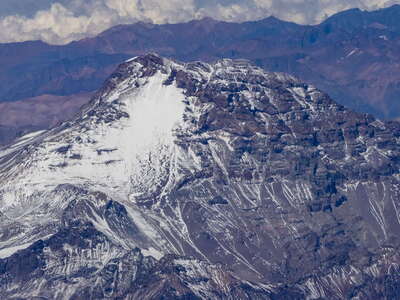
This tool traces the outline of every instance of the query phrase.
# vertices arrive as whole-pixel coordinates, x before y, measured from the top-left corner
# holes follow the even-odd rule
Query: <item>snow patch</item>
[[[131,62],[137,58],[139,56],[134,56],[136,57],[133,57],[129,59],[128,59],[124,62],[128,63]]]
[[[161,144],[170,144],[173,140],[173,129],[182,121],[185,107],[183,101],[185,97],[180,90],[173,86],[166,86],[162,84],[165,79],[160,72],[150,78],[146,88],[141,90],[139,94],[134,96],[130,95],[124,102],[126,103],[126,110],[130,116],[130,124],[126,131],[126,140],[122,140],[121,146],[125,146],[125,150],[134,156],[138,155],[142,156]]]
[[[0,259],[3,259],[11,256],[18,251],[21,250],[28,248],[29,246],[33,244],[34,243],[28,243],[24,244],[17,246],[5,248],[0,250]]]
[[[163,253],[162,253],[155,249],[151,247],[147,249],[141,249],[141,251],[144,256],[150,256],[156,259],[157,260],[159,260],[164,256]]]
[[[355,49],[353,50],[347,54],[346,58],[350,57],[351,56],[356,53],[358,49]]]

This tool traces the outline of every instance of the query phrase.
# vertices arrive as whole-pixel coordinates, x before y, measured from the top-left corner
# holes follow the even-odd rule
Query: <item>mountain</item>
[[[10,127],[8,118],[20,117],[26,120],[24,109],[21,110],[22,117],[11,113],[6,109],[0,112],[0,119],[5,119],[5,123],[0,123],[4,129],[0,133],[0,142],[7,143],[15,136],[5,129],[10,128],[17,133],[24,133],[38,129],[45,129],[57,121],[67,120],[65,115],[51,113],[58,110],[59,102],[67,97],[73,99],[76,94],[81,100],[81,95],[86,94],[88,102],[91,96],[120,63],[132,56],[144,54],[153,51],[170,58],[185,61],[198,60],[212,62],[222,58],[241,58],[248,59],[265,70],[289,73],[326,92],[336,101],[359,112],[368,112],[382,119],[396,119],[400,117],[399,99],[400,95],[399,74],[400,56],[400,5],[395,5],[391,7],[371,12],[354,9],[334,15],[321,24],[313,26],[304,26],[282,21],[272,17],[253,22],[237,23],[220,22],[208,18],[180,24],[157,25],[142,23],[117,26],[106,31],[95,37],[73,42],[64,46],[54,46],[38,41],[0,45],[0,101],[16,101],[16,105],[24,105],[25,100],[40,97],[54,96],[53,101],[47,101],[46,112],[55,116],[47,124],[40,115],[31,127],[23,121]],[[76,112],[82,103],[72,101],[68,106]]]
[[[76,117],[48,131],[28,134],[0,151],[0,295],[5,299],[398,299],[400,288],[399,268],[400,182],[399,123],[379,121],[370,115],[355,113],[338,104],[314,87],[286,74],[266,72],[244,60],[221,60],[214,63],[180,63],[151,54],[124,61]]]
[[[8,143],[13,140],[18,136],[22,136],[27,133],[44,129],[58,125],[61,119],[65,120],[73,117],[76,113],[78,108],[87,103],[93,94],[92,92],[65,96],[43,95],[14,102],[0,102],[0,145]]]

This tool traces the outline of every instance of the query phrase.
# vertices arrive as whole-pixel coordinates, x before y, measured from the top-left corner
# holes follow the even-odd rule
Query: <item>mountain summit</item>
[[[206,62],[213,62],[222,58],[244,58],[268,71],[288,73],[326,92],[337,102],[356,111],[370,113],[381,119],[400,119],[399,55],[400,51],[400,5],[395,6],[373,11],[349,10],[336,14],[320,24],[305,26],[279,20],[273,17],[251,22],[233,23],[205,19],[176,24],[148,24],[141,22],[113,27],[94,37],[76,41],[64,46],[49,45],[39,41],[19,43],[0,44],[0,145],[10,144],[17,137],[33,131],[50,128],[68,119],[79,110],[83,103],[87,103],[120,63],[131,57],[154,51],[166,57],[187,62],[198,60]]]
[[[25,136],[0,152],[0,293],[3,298],[40,299],[358,299],[399,298],[398,255],[400,222],[399,149],[400,126],[395,122],[381,122],[368,115],[355,113],[337,104],[317,89],[285,74],[266,72],[243,60],[223,60],[210,64],[199,62],[181,64],[153,54],[132,58],[121,65],[87,106],[73,119],[51,130]]]

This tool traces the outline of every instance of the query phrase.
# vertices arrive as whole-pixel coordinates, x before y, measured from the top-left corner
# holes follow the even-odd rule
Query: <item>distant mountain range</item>
[[[271,17],[259,21],[240,23],[228,23],[207,18],[186,23],[158,25],[142,23],[116,26],[95,37],[81,40],[62,46],[49,45],[40,41],[4,44],[0,45],[0,102],[4,102],[0,114],[0,143],[6,143],[15,136],[33,129],[45,128],[69,117],[85,102],[89,100],[93,93],[121,62],[131,57],[149,52],[155,52],[167,57],[184,61],[200,60],[210,62],[222,58],[244,58],[269,71],[285,72],[294,75],[326,92],[339,103],[361,112],[371,113],[380,118],[395,119],[400,117],[400,17],[400,5],[395,5],[388,8],[370,12],[353,9],[336,14],[319,25],[305,26],[287,22]],[[68,107],[65,113],[60,103]],[[34,107],[37,102],[41,109]]]

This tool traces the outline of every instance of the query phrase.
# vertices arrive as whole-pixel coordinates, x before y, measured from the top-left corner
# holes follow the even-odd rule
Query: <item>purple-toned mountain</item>
[[[343,12],[333,16],[321,24],[313,26],[304,26],[282,21],[272,17],[253,22],[237,23],[220,22],[209,18],[180,24],[157,25],[142,23],[117,26],[106,31],[95,37],[73,42],[64,46],[52,46],[39,41],[0,45],[0,102],[18,101],[22,108],[21,115],[26,109],[25,99],[35,97],[42,99],[43,95],[66,96],[70,99],[76,94],[86,94],[89,101],[92,90],[96,90],[111,73],[118,64],[129,57],[151,52],[156,52],[167,57],[184,61],[200,60],[210,62],[223,58],[245,58],[268,71],[281,71],[297,76],[327,92],[338,102],[359,111],[372,113],[381,118],[394,119],[400,117],[400,104],[398,100],[400,93],[400,6],[396,5],[389,8],[368,12],[355,9]],[[59,100],[66,97],[54,97],[54,101],[47,101],[47,105],[34,123],[45,127],[56,120],[65,120],[64,114],[54,114],[54,110],[59,107]],[[5,128],[11,128],[7,118],[18,119],[15,112],[11,114],[8,109],[3,109],[1,118],[6,121],[0,124]],[[12,126],[14,132],[27,131],[31,126],[30,122],[22,121]],[[69,103],[70,109],[77,111],[83,101]],[[0,142],[6,142],[13,137],[3,135],[0,126]],[[42,117],[48,112],[53,115],[51,122]],[[21,120],[27,120],[22,115]]]
[[[220,299],[285,300],[400,299],[400,123],[382,122],[369,115],[356,113],[336,103],[317,89],[287,74],[266,72],[244,60],[220,60],[215,63],[180,63],[151,54],[138,57],[120,65],[87,105],[71,120],[44,132],[26,135],[10,146],[0,149],[0,299],[78,300],[82,299],[181,300]]]

